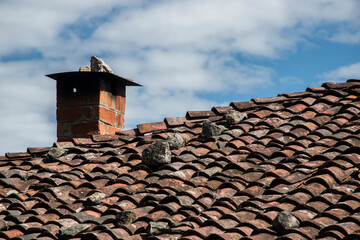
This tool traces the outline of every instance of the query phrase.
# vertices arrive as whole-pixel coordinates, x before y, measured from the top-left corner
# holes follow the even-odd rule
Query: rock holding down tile
[[[202,126],[202,130],[201,135],[206,138],[208,138],[220,135],[226,128],[224,126],[220,125],[216,125],[216,124],[211,122],[208,120],[204,120]]]
[[[136,214],[134,212],[130,211],[121,211],[123,212],[119,212],[116,217],[116,222],[118,225],[129,224],[133,222],[136,218]]]
[[[90,65],[86,66],[83,66],[79,68],[79,71],[82,72],[90,72],[91,70],[91,69]]]
[[[168,229],[169,225],[167,222],[150,222],[147,228],[147,233],[150,235],[155,235],[166,229]]]
[[[169,145],[170,149],[176,149],[176,150],[181,148],[181,147],[185,146],[185,141],[181,135],[179,134],[176,134],[169,136],[167,140],[167,141]]]
[[[60,239],[65,239],[72,238],[76,236],[81,233],[85,232],[91,229],[91,224],[77,224],[67,227],[62,227],[59,231],[59,235]]]
[[[66,153],[67,151],[66,149],[56,148],[51,148],[53,149],[49,150],[48,155],[48,157],[52,159],[56,159],[60,157]]]
[[[287,211],[281,211],[274,220],[273,222],[273,226],[276,230],[281,232],[282,231],[287,230],[292,228],[296,228],[300,226],[300,223],[298,219],[291,213]]]
[[[235,110],[231,110],[227,112],[224,117],[225,117],[226,122],[230,125],[232,125],[240,123],[242,120],[248,118],[247,113],[243,112],[240,112]]]
[[[106,72],[113,73],[113,71],[111,69],[102,59],[92,55],[90,63],[91,71],[94,72]]]
[[[151,167],[156,167],[162,165],[162,164],[166,164],[171,162],[171,153],[169,144],[165,141],[155,141],[155,142],[151,144],[148,148],[144,149],[143,153],[142,154],[142,161],[146,166]]]
[[[86,200],[88,204],[95,204],[102,200],[103,199],[107,198],[105,197],[107,196],[103,193],[99,192],[96,192],[94,193],[89,196],[88,196]]]

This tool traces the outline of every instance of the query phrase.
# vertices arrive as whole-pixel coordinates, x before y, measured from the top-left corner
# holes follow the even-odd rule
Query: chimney
[[[57,81],[57,135],[58,141],[67,140],[74,137],[87,137],[93,134],[112,134],[124,128],[124,120],[126,96],[126,86],[142,86],[128,79],[113,74],[112,71],[100,58],[92,57],[90,66],[81,67],[78,72],[65,72],[45,75]]]

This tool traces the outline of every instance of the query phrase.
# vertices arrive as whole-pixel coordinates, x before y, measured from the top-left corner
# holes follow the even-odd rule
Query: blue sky
[[[152,1],[131,0],[127,1],[112,0],[104,1],[62,1],[40,0],[26,1],[0,1],[0,153],[26,151],[26,147],[51,146],[56,139],[55,100],[55,82],[44,76],[50,73],[78,70],[80,66],[88,65],[92,55],[100,57],[113,69],[114,73],[133,79],[145,87],[128,89],[125,122],[126,128],[131,128],[141,123],[159,121],[171,116],[184,116],[187,110],[209,110],[213,106],[229,105],[231,101],[247,101],[255,97],[275,96],[280,93],[303,91],[310,86],[318,86],[327,81],[344,81],[350,78],[360,78],[360,2],[355,0],[334,1],[330,0],[305,0],[301,1],[285,0],[240,0],[218,1],[214,0]]]

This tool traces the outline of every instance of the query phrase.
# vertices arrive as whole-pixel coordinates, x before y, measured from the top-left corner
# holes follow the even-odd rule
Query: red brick
[[[99,134],[106,134],[106,127],[104,123],[100,122],[99,125]]]
[[[95,111],[94,107],[90,106],[86,107],[84,107],[82,108],[83,116],[85,119],[86,120],[96,119],[95,118]]]
[[[62,107],[70,106],[70,101],[69,97],[61,95],[58,95],[57,98],[56,105],[57,103],[57,108]]]
[[[99,122],[97,121],[86,121],[88,122],[83,122],[76,124],[72,125],[72,132],[73,136],[83,136],[100,133],[99,124]]]
[[[74,93],[70,95],[63,95],[59,94],[57,97],[57,106],[60,107],[80,106],[86,104],[86,95],[83,93]]]
[[[99,112],[100,120],[107,123],[112,125],[116,125],[116,119],[115,112],[113,110],[107,109],[101,106],[99,108]]]
[[[105,92],[104,91],[100,91],[99,102],[100,104],[104,104],[105,106]]]
[[[116,96],[115,101],[115,109],[119,111],[120,111],[121,107],[121,96]]]
[[[80,120],[82,115],[82,109],[80,108],[68,108],[66,109],[57,109],[57,120],[58,122],[75,121]]]
[[[90,104],[99,104],[100,98],[100,93],[98,92],[94,93],[89,93],[87,97],[87,103]]]
[[[57,136],[70,136],[72,135],[71,130],[71,124],[69,123],[58,123],[57,128]]]
[[[86,104],[86,95],[83,93],[74,93],[71,98],[71,102],[73,106],[79,105],[83,105]]]
[[[109,92],[107,91],[101,91],[100,94],[100,104],[103,104],[108,107],[113,107],[113,102],[115,97]]]
[[[126,98],[121,96],[117,96],[115,100],[115,109],[123,113],[125,112],[125,108]]]
[[[121,108],[121,112],[124,113],[125,113],[126,103],[126,98],[125,97],[121,97],[122,101]]]
[[[57,136],[64,136],[64,128],[62,123],[58,123],[57,126]]]
[[[116,113],[116,127],[123,129],[124,127],[124,115],[120,113]]]
[[[100,134],[115,134],[115,130],[113,130],[114,127],[116,130],[116,132],[121,131],[121,129],[115,127],[102,122],[99,123],[99,128]],[[114,133],[111,133],[112,132]]]

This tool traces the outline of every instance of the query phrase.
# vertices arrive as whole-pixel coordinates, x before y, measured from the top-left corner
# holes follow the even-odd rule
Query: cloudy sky
[[[55,82],[43,75],[52,73],[78,70],[80,66],[88,65],[91,55],[101,57],[113,69],[114,73],[130,78],[143,85],[142,88],[128,88],[125,124],[127,128],[134,128],[136,124],[155,121],[162,121],[164,117],[184,116],[187,110],[209,110],[213,106],[229,105],[231,101],[247,101],[255,97],[275,96],[280,93],[303,91],[309,86],[319,86],[326,81],[344,81],[349,78],[360,78],[360,2],[356,0],[301,0],[229,0],[225,1],[211,0],[152,1],[130,0],[126,1],[112,0],[103,1],[43,0],[20,1],[16,0],[1,0],[0,6],[0,154],[26,151],[27,147],[51,146],[56,139],[55,100]]]

